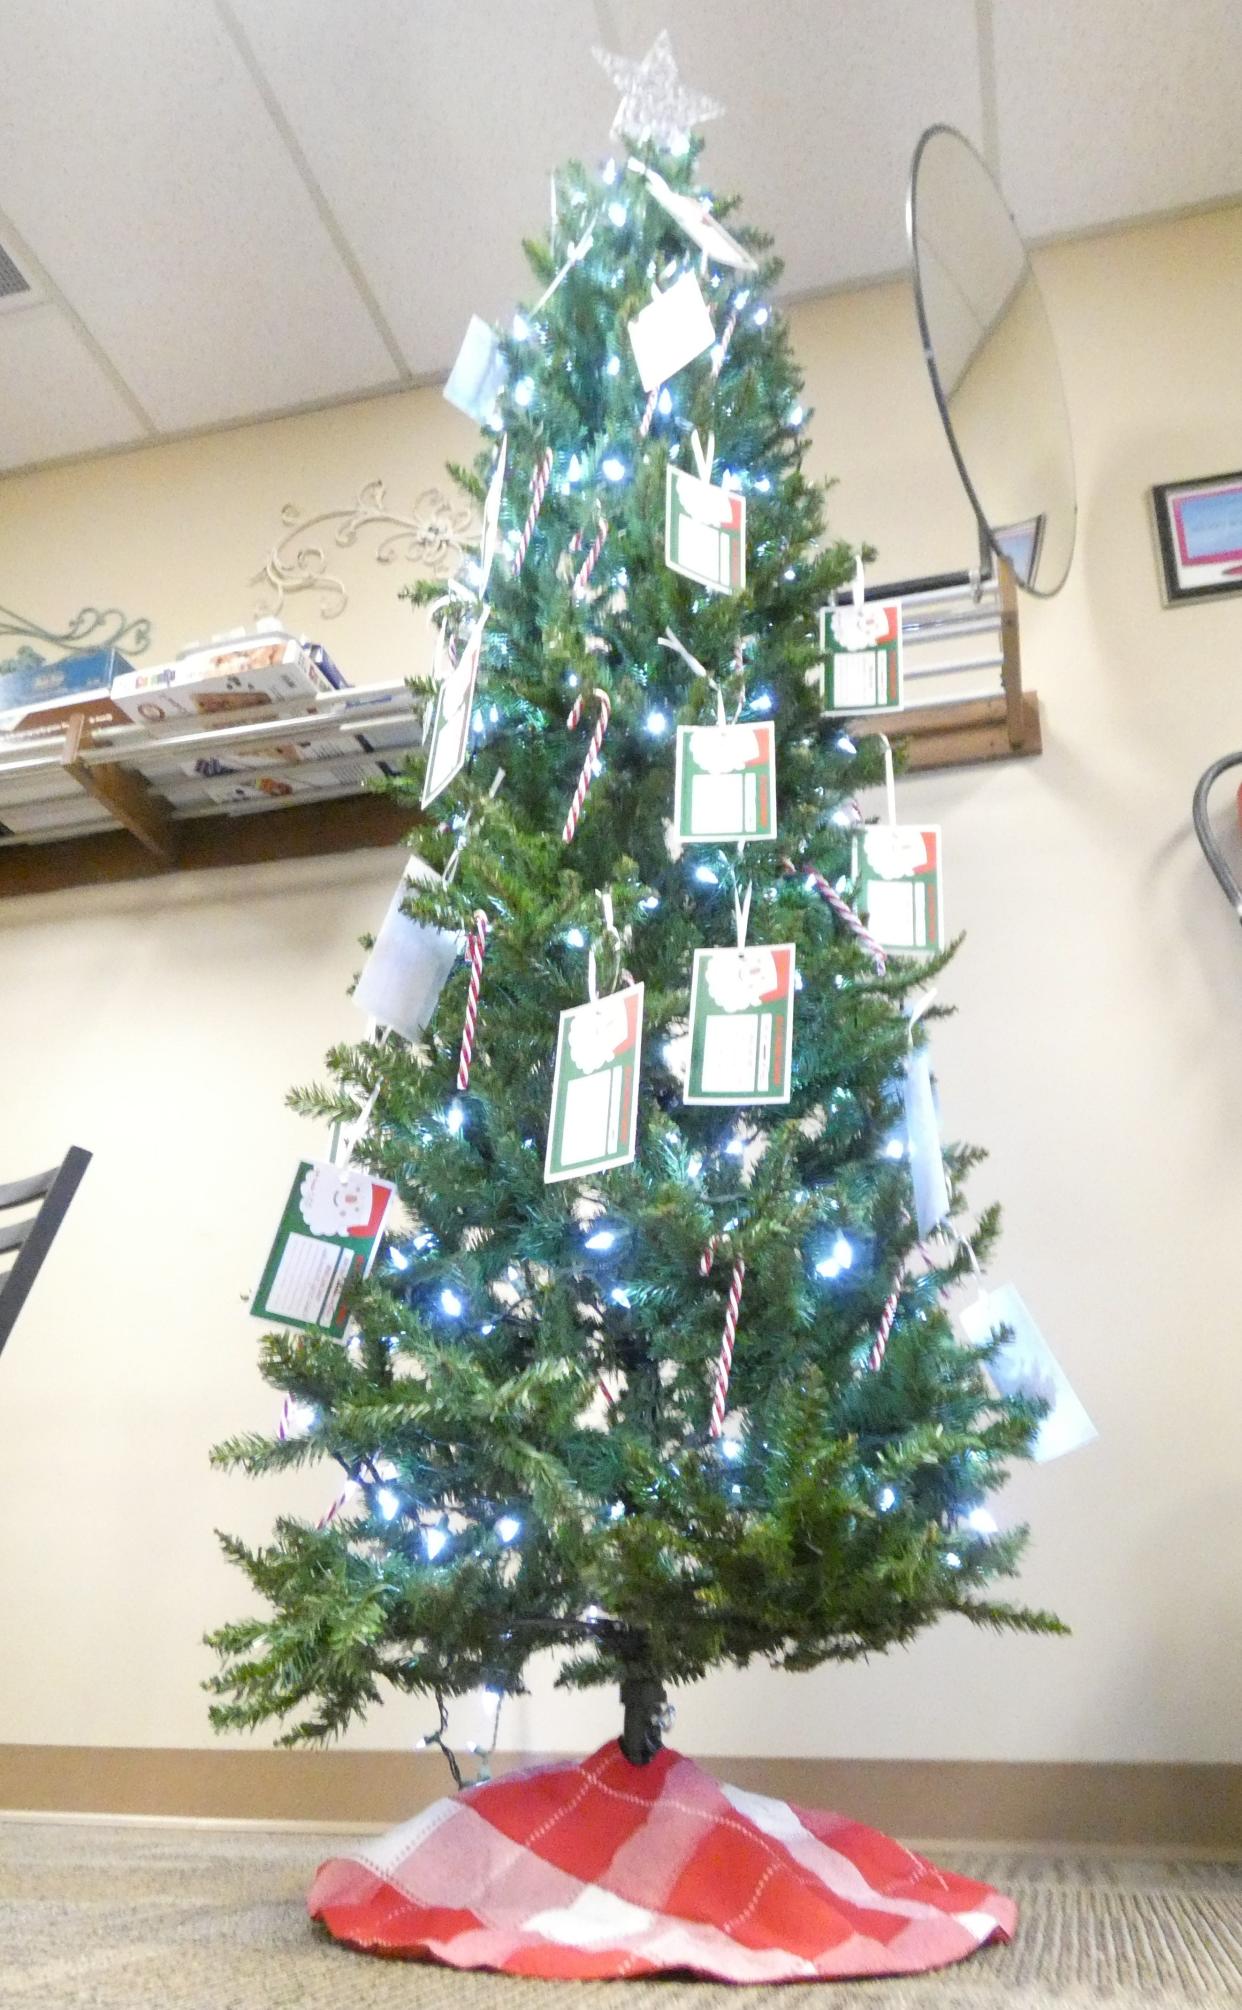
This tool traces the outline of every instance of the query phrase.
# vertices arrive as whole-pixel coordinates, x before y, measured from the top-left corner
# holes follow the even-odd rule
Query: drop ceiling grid
[[[217,14],[200,0],[112,0],[103,8],[73,0],[49,10],[32,0],[9,0],[0,15],[0,120],[0,186],[14,223],[161,429],[170,432],[395,382],[393,364]]]
[[[53,304],[14,308],[0,316],[0,468],[21,466],[137,442],[147,437],[132,411],[71,324]]]
[[[1242,191],[1242,7],[1237,0],[1130,0],[992,0],[997,63],[1002,186],[1020,227],[1028,238],[1067,234],[1139,216],[1221,200]]]

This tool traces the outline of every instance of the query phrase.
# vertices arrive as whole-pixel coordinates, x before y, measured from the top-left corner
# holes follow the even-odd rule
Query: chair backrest
[[[60,1166],[0,1188],[0,1352],[7,1341],[93,1154],[87,1149],[71,1146]],[[9,1220],[10,1211],[23,1208],[39,1201],[37,1212]],[[7,1270],[3,1266],[10,1255],[13,1259]]]

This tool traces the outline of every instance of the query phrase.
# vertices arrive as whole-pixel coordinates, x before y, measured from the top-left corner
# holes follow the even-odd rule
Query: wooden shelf
[[[0,839],[0,897],[51,891],[73,886],[154,878],[177,872],[394,845],[422,818],[413,805],[376,792],[370,780],[382,764],[395,770],[420,737],[420,704],[404,684],[324,693],[314,704],[246,712],[212,723],[186,717],[152,726],[93,724],[76,714],[57,727],[0,738],[0,827],[9,822],[13,834]],[[221,792],[239,799],[217,804]]]

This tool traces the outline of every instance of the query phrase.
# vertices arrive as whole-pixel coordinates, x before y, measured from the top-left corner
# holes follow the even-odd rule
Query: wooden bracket
[[[178,835],[171,822],[167,807],[141,776],[114,763],[89,764],[81,758],[90,744],[90,727],[85,717],[78,713],[68,721],[61,760],[66,773],[88,793],[164,867],[173,867],[177,861]]]

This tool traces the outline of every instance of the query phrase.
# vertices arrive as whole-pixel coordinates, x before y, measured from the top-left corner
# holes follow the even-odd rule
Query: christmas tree
[[[446,1699],[476,1688],[516,1694],[532,1655],[556,1649],[563,1685],[621,1685],[626,1757],[641,1764],[658,1749],[667,1688],[757,1656],[793,1671],[886,1649],[944,1616],[1052,1632],[1056,1620],[996,1599],[993,1582],[1013,1572],[1025,1532],[998,1533],[982,1503],[1030,1447],[1039,1410],[993,1393],[984,1350],[956,1338],[944,1297],[997,1235],[994,1208],[958,1237],[973,1149],[947,1150],[948,1209],[933,1241],[919,1239],[902,1114],[907,1061],[926,1039],[907,1011],[945,957],[885,959],[853,905],[855,791],[882,778],[881,746],[823,715],[819,613],[852,576],[856,554],[826,534],[824,489],[803,474],[808,416],[787,330],[770,300],[780,269],[767,237],[732,222],[734,204],[705,195],[684,104],[660,112],[633,89],[621,111],[628,144],[597,173],[573,164],[555,178],[553,230],[526,247],[537,293],[484,354],[485,441],[474,467],[451,472],[490,520],[483,551],[434,610],[442,674],[431,743],[402,786],[429,810],[411,840],[430,871],[408,882],[404,907],[429,944],[467,944],[418,1038],[370,1038],[332,1051],[329,1083],[295,1092],[293,1106],[322,1122],[359,1126],[356,1162],[395,1185],[403,1214],[369,1280],[352,1294],[348,1336],[282,1331],[264,1338],[262,1372],[287,1403],[281,1431],[219,1446],[218,1463],[257,1472],[329,1460],[347,1477],[344,1499],[320,1526],[286,1517],[264,1548],[224,1539],[265,1609],[215,1632],[217,1727],[283,1720],[285,1743],[337,1734],[391,1688]]]

